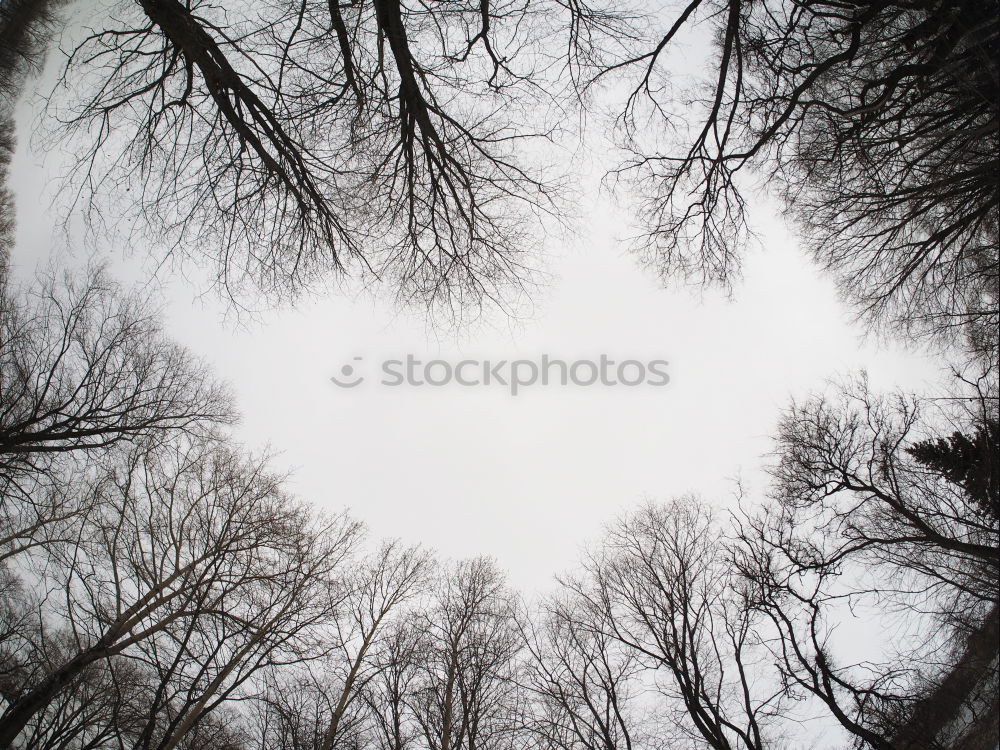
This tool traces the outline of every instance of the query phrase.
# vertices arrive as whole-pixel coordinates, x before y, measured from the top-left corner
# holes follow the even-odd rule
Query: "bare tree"
[[[278,673],[261,700],[254,731],[261,748],[278,746],[303,750],[379,747],[388,750],[474,750],[505,750],[530,746],[527,697],[521,683],[523,634],[515,600],[491,562],[481,558],[440,567],[433,581],[433,591],[428,597],[429,560],[425,553],[390,543],[350,577],[357,582],[330,634],[331,654],[325,661],[283,676]]]
[[[36,715],[18,740],[18,746],[27,750],[77,750],[81,748],[94,748],[122,746],[132,741],[141,729],[145,706],[153,687],[138,665],[128,663],[113,664],[108,661],[90,665],[82,671],[69,688],[63,691],[40,713]],[[59,645],[49,643],[52,648],[51,659],[57,660],[73,649],[72,638],[55,638]]]
[[[307,512],[284,496],[278,479],[257,463],[245,461],[216,442],[199,439],[136,448],[109,468],[112,483],[73,543],[47,548],[46,575],[52,590],[44,616],[52,618],[71,634],[73,647],[67,657],[21,686],[0,717],[0,747],[8,747],[35,716],[49,705],[91,665],[131,659],[143,663],[157,657],[156,670],[166,669],[173,683],[163,688],[180,695],[179,712],[169,717],[157,747],[172,748],[225,697],[232,694],[260,664],[285,658],[297,659],[302,638],[330,611],[324,602],[336,570],[357,534],[357,525],[338,517],[321,529],[314,528]]]
[[[997,583],[1000,572],[1000,531],[997,520],[963,485],[918,461],[908,449],[930,434],[941,422],[933,418],[934,405],[911,397],[879,398],[862,379],[831,399],[813,399],[788,411],[779,428],[774,490],[782,511],[781,527],[795,530],[795,541],[801,540],[801,551],[795,553],[798,565],[805,569],[834,568],[848,559],[908,574],[905,596],[924,608],[931,607],[942,613],[977,613],[997,602]]]
[[[525,747],[529,735],[524,731],[526,713],[525,696],[519,686],[520,658],[523,643],[515,601],[493,563],[483,557],[457,563],[444,569],[433,604],[414,622],[419,634],[416,655],[417,676],[414,692],[409,701],[424,744],[430,750],[504,750]]]
[[[39,70],[52,34],[57,24],[57,13],[66,0],[9,0],[0,7],[0,111],[5,117],[10,115],[10,106],[20,93],[25,77]]]
[[[786,682],[822,700],[835,718],[865,746],[885,749],[911,747],[915,735],[921,747],[949,746],[938,737],[945,725],[961,716],[980,687],[995,679],[996,651],[964,650],[963,644],[993,641],[986,633],[995,632],[1000,565],[999,522],[968,484],[918,459],[910,448],[942,422],[920,412],[918,401],[903,398],[879,399],[861,382],[832,399],[816,399],[790,409],[780,426],[775,474],[775,505],[747,520],[741,533],[739,569],[749,582],[756,608],[771,619],[778,634],[773,650]],[[882,660],[851,661],[838,654],[834,634],[838,623],[851,611],[864,612],[869,621],[887,629],[896,613],[902,613],[901,635],[886,647]],[[939,698],[934,711],[919,708],[934,694]]]
[[[76,539],[78,528],[97,499],[96,495],[81,495],[76,488],[88,480],[86,468],[74,462],[66,462],[57,471],[50,465],[44,474],[29,472],[11,472],[0,476],[0,564],[31,550]]]
[[[639,77],[622,117],[626,142],[634,157],[621,170],[636,180],[643,197],[642,220],[647,229],[644,256],[662,272],[726,284],[737,271],[748,228],[740,174],[750,169],[771,180],[800,224],[816,258],[835,273],[845,294],[868,320],[915,333],[997,329],[998,187],[996,164],[1000,86],[995,48],[1000,26],[996,0],[894,2],[821,0],[758,3],[739,0],[693,0],[680,4],[656,42],[627,61],[609,66],[603,75],[636,69]],[[708,78],[694,94],[695,124],[689,127],[692,111],[678,112],[666,62],[679,37],[706,24],[717,43]],[[682,142],[665,147],[661,133],[679,130]]]
[[[413,598],[423,593],[429,581],[431,559],[426,553],[416,548],[406,548],[398,543],[387,543],[371,559],[358,565],[352,576],[351,592],[343,615],[336,622],[340,666],[335,671],[340,690],[318,750],[332,750],[339,746],[339,734],[345,715],[361,710],[364,688],[378,673],[381,661],[372,657],[383,648],[384,633],[407,611],[405,607]]]
[[[5,702],[11,701],[25,682],[30,679],[30,673],[40,660],[37,649],[41,643],[38,618],[36,617],[37,597],[21,577],[5,564],[0,567],[0,697]]]
[[[652,746],[643,713],[641,698],[643,667],[638,653],[595,625],[593,617],[586,604],[571,596],[551,597],[543,606],[541,615],[544,619],[530,631],[527,641],[532,657],[528,683],[534,695],[532,731],[540,737],[542,747],[563,750],[634,750]]]
[[[144,225],[169,238],[171,251],[208,258],[216,268],[218,284],[232,296],[246,284],[284,298],[334,272],[395,281],[400,298],[446,306],[480,303],[533,280],[540,216],[554,211],[556,182],[541,168],[540,147],[558,125],[562,71],[617,23],[614,14],[559,2],[450,3],[440,7],[386,0],[368,3],[274,2],[218,8],[209,3],[146,0],[120,3],[69,50],[62,88],[51,100],[84,146],[75,183],[77,197],[93,208],[92,196],[124,187]],[[552,34],[572,25],[574,41],[565,47],[552,45]]]
[[[0,466],[5,472],[19,465],[42,460],[47,454],[103,448],[125,440],[137,440],[158,432],[195,431],[208,425],[233,422],[234,414],[227,393],[192,355],[163,335],[153,313],[135,293],[126,295],[100,270],[91,270],[80,279],[50,276],[23,290],[5,289],[0,315]]]
[[[208,612],[225,607],[212,618],[198,617],[187,619],[182,629],[173,630],[169,639],[148,639],[137,644],[128,656],[150,664],[157,674],[157,697],[147,709],[148,720],[133,747],[169,750],[183,747],[191,732],[214,712],[256,696],[263,673],[318,661],[333,647],[323,638],[341,598],[338,580],[358,527],[337,519],[290,542],[296,546],[291,555],[257,574],[257,580],[244,591],[236,590],[216,604],[208,593],[203,604]]]
[[[371,720],[381,720],[369,711],[370,683],[381,679],[381,673],[393,665],[383,657],[383,651],[393,651],[397,631],[403,618],[411,613],[407,605],[427,588],[432,560],[425,551],[388,541],[366,559],[356,560],[342,582],[343,590],[338,606],[329,616],[322,638],[323,656],[297,670],[274,674],[261,705],[263,731],[259,736],[261,747],[285,746],[314,750],[331,750],[358,744],[368,731]]]
[[[0,4],[0,295],[7,285],[9,257],[14,242],[15,215],[14,194],[7,184],[9,166],[15,151],[14,107],[27,78],[39,72],[58,22],[58,16],[66,0],[8,0]]]
[[[90,460],[116,445],[165,439],[172,434],[204,432],[236,420],[227,391],[213,379],[203,364],[164,336],[151,309],[137,294],[124,294],[100,269],[88,271],[81,279],[44,277],[24,289],[9,285],[0,289],[0,560],[73,533],[78,516],[86,511],[88,498],[74,491],[75,484],[86,480]]]
[[[708,510],[695,498],[687,497],[662,506],[648,505],[620,520],[609,529],[601,547],[586,559],[582,576],[563,583],[578,601],[576,631],[591,632],[601,648],[615,642],[628,651],[655,676],[660,699],[648,708],[676,726],[690,742],[720,750],[766,748],[770,726],[782,714],[786,697],[761,644],[759,625],[731,561],[723,533]],[[599,747],[626,747],[624,729],[617,716],[616,739],[608,745],[608,735]],[[597,686],[597,695],[615,695],[607,690],[611,686],[606,675]],[[613,659],[613,651],[603,650],[602,659]]]
[[[380,750],[403,750],[420,747],[420,732],[412,713],[412,700],[417,688],[419,677],[418,673],[420,634],[406,621],[397,623],[391,628],[374,658],[377,668],[377,674],[366,687],[363,696],[371,721],[369,736],[372,745]]]
[[[7,184],[7,180],[10,163],[13,157],[16,145],[13,121],[9,115],[0,109],[0,295],[8,284],[10,251],[13,247],[16,220],[14,200],[14,196]]]

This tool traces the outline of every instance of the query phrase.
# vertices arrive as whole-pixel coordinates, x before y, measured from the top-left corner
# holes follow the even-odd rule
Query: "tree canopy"
[[[757,750],[804,745],[813,726],[854,748],[913,750],[996,747],[1000,568],[998,433],[998,0],[695,0],[644,10],[566,0],[447,1],[345,0],[216,4],[203,0],[112,0],[100,8],[34,0],[1,0],[0,16],[0,750],[202,750],[659,750],[665,747]],[[732,514],[692,494],[621,513],[546,594],[530,601],[511,589],[498,562],[482,557],[448,561],[398,540],[371,541],[349,513],[323,513],[294,497],[268,457],[238,444],[232,396],[199,359],[167,336],[147,296],[121,289],[100,267],[15,283],[6,258],[13,235],[13,194],[3,182],[13,151],[12,104],[58,37],[58,80],[45,115],[74,151],[67,190],[94,228],[142,234],[168,256],[210,264],[221,294],[283,300],[337,278],[385,284],[400,301],[455,313],[508,299],[535,282],[547,221],[565,219],[570,171],[555,157],[575,117],[610,128],[626,155],[604,167],[638,193],[639,255],[663,278],[732,285],[753,229],[747,216],[756,180],[781,200],[815,258],[834,276],[869,328],[964,345],[976,376],[961,370],[945,396],[875,393],[864,377],[791,404],[779,418],[765,492],[738,497]],[[709,32],[711,51],[686,80],[671,63],[671,51],[689,35]],[[861,657],[850,628],[863,618],[871,648]],[[609,122],[597,113],[624,90]],[[81,23],[59,30],[71,9]]]

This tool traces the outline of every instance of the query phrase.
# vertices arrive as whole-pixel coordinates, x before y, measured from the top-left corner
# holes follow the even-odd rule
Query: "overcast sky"
[[[235,321],[218,298],[198,296],[203,284],[163,270],[158,278],[169,334],[207,360],[232,387],[245,418],[236,433],[250,447],[276,451],[276,466],[293,471],[291,487],[299,495],[334,511],[347,506],[377,534],[426,544],[448,557],[488,554],[496,557],[515,585],[528,592],[547,589],[554,573],[572,566],[581,546],[621,509],[645,500],[694,492],[724,504],[732,496],[734,480],[741,476],[753,493],[763,491],[760,472],[779,411],[792,398],[823,387],[827,380],[866,368],[877,386],[920,390],[940,375],[937,362],[914,351],[866,344],[829,282],[818,273],[770,205],[758,204],[754,217],[763,249],[750,255],[735,296],[659,288],[654,275],[639,268],[620,240],[628,231],[609,197],[593,190],[581,207],[576,239],[551,241],[545,250],[552,283],[536,295],[534,312],[514,322],[497,313],[460,332],[432,328],[417,312],[400,312],[376,296],[341,294],[303,301],[294,308],[263,314],[253,321]],[[375,382],[380,361],[409,355],[424,359],[585,359],[606,354],[615,359],[668,360],[671,383],[665,387],[530,387],[515,397],[500,387],[387,388]],[[131,284],[149,278],[141,263],[152,253],[147,248],[82,247],[83,241],[56,232],[48,209],[57,164],[30,149],[31,111],[24,105],[12,183],[17,192],[18,239],[12,265],[23,278],[56,255],[59,264],[84,262],[92,252],[109,259],[112,271]],[[328,379],[357,356],[370,379],[355,389],[338,389]]]

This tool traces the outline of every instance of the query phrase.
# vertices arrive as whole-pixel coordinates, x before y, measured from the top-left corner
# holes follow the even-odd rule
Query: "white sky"
[[[577,240],[549,243],[548,268],[556,279],[538,295],[533,318],[513,324],[500,317],[459,334],[431,330],[417,314],[403,314],[370,297],[334,297],[303,302],[295,309],[263,314],[257,322],[237,326],[218,299],[196,299],[198,285],[166,272],[162,277],[166,330],[205,359],[233,388],[244,417],[236,435],[250,446],[278,451],[276,466],[293,470],[292,490],[324,508],[349,508],[377,534],[424,543],[449,558],[486,553],[497,558],[514,585],[527,592],[548,589],[553,574],[572,566],[581,546],[621,509],[645,500],[692,492],[726,503],[738,475],[759,492],[759,472],[779,410],[794,396],[822,388],[828,379],[866,368],[876,386],[921,390],[940,375],[937,361],[914,352],[865,345],[831,286],[812,266],[771,207],[762,204],[754,217],[764,250],[750,255],[734,298],[659,288],[653,275],[640,269],[618,238],[627,232],[608,197],[595,194],[581,207]],[[665,388],[532,387],[515,397],[493,388],[386,388],[370,382],[352,390],[337,389],[327,379],[360,355],[373,373],[383,358],[400,358],[410,353],[420,358],[539,359],[542,354],[569,360],[600,356],[669,360],[672,383]],[[55,231],[48,211],[54,168],[29,148],[30,111],[25,107],[12,181],[18,197],[18,237],[12,265],[23,277],[54,255],[74,264],[89,257],[77,247],[73,261],[66,259],[67,239]],[[149,250],[137,246],[128,253],[99,248],[120,276],[135,279]]]

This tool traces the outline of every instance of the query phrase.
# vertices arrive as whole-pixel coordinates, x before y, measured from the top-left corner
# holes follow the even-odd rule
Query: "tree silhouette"
[[[980,507],[980,511],[984,516],[995,520],[1000,519],[1000,421],[988,419],[976,429],[972,439],[960,432],[955,432],[947,438],[921,441],[906,449],[918,462],[936,471],[953,483],[962,486],[968,494]]]
[[[144,225],[166,237],[173,253],[210,259],[221,288],[235,297],[245,285],[283,299],[335,273],[393,281],[400,299],[444,306],[476,304],[532,281],[540,217],[556,212],[556,183],[542,166],[540,144],[551,137],[559,121],[561,68],[583,53],[587,38],[613,24],[614,16],[556,2],[451,3],[434,7],[380,0],[370,3],[276,2],[224,9],[205,2],[144,0],[120,3],[69,51],[61,86],[51,102],[82,150],[74,184],[77,198],[89,207],[131,204]],[[574,42],[553,52],[551,33],[572,23],[577,27]],[[93,202],[95,193],[107,198],[118,187],[117,203]]]
[[[646,228],[643,255],[661,273],[727,284],[737,272],[748,228],[740,174],[752,169],[778,189],[802,229],[815,257],[839,279],[844,293],[870,322],[914,333],[952,334],[979,327],[995,330],[998,322],[998,102],[1000,95],[997,48],[999,20],[997,1],[879,0],[752,3],[741,0],[693,0],[681,9],[653,48],[605,70],[605,76],[638,67],[640,78],[622,115],[626,144],[634,155],[620,172],[634,180],[643,200],[640,220]],[[664,65],[669,50],[700,15],[716,37],[716,56],[710,63],[710,79],[694,96],[695,126],[690,111],[678,113]],[[680,142],[670,148],[650,142],[650,135],[679,128]]]
[[[57,595],[38,610],[41,635],[58,622],[69,636],[61,658],[46,661],[10,694],[0,717],[0,747],[7,747],[94,665],[132,661],[150,666],[163,681],[144,710],[145,727],[136,740],[141,745],[172,748],[208,714],[272,660],[291,663],[305,657],[310,632],[328,619],[330,585],[358,537],[359,525],[343,517],[317,524],[306,509],[296,506],[282,491],[280,480],[257,461],[240,456],[216,441],[197,438],[140,447],[106,459],[105,470],[75,491],[97,497],[74,539],[45,547],[45,582]],[[32,646],[44,652],[45,638]]]

